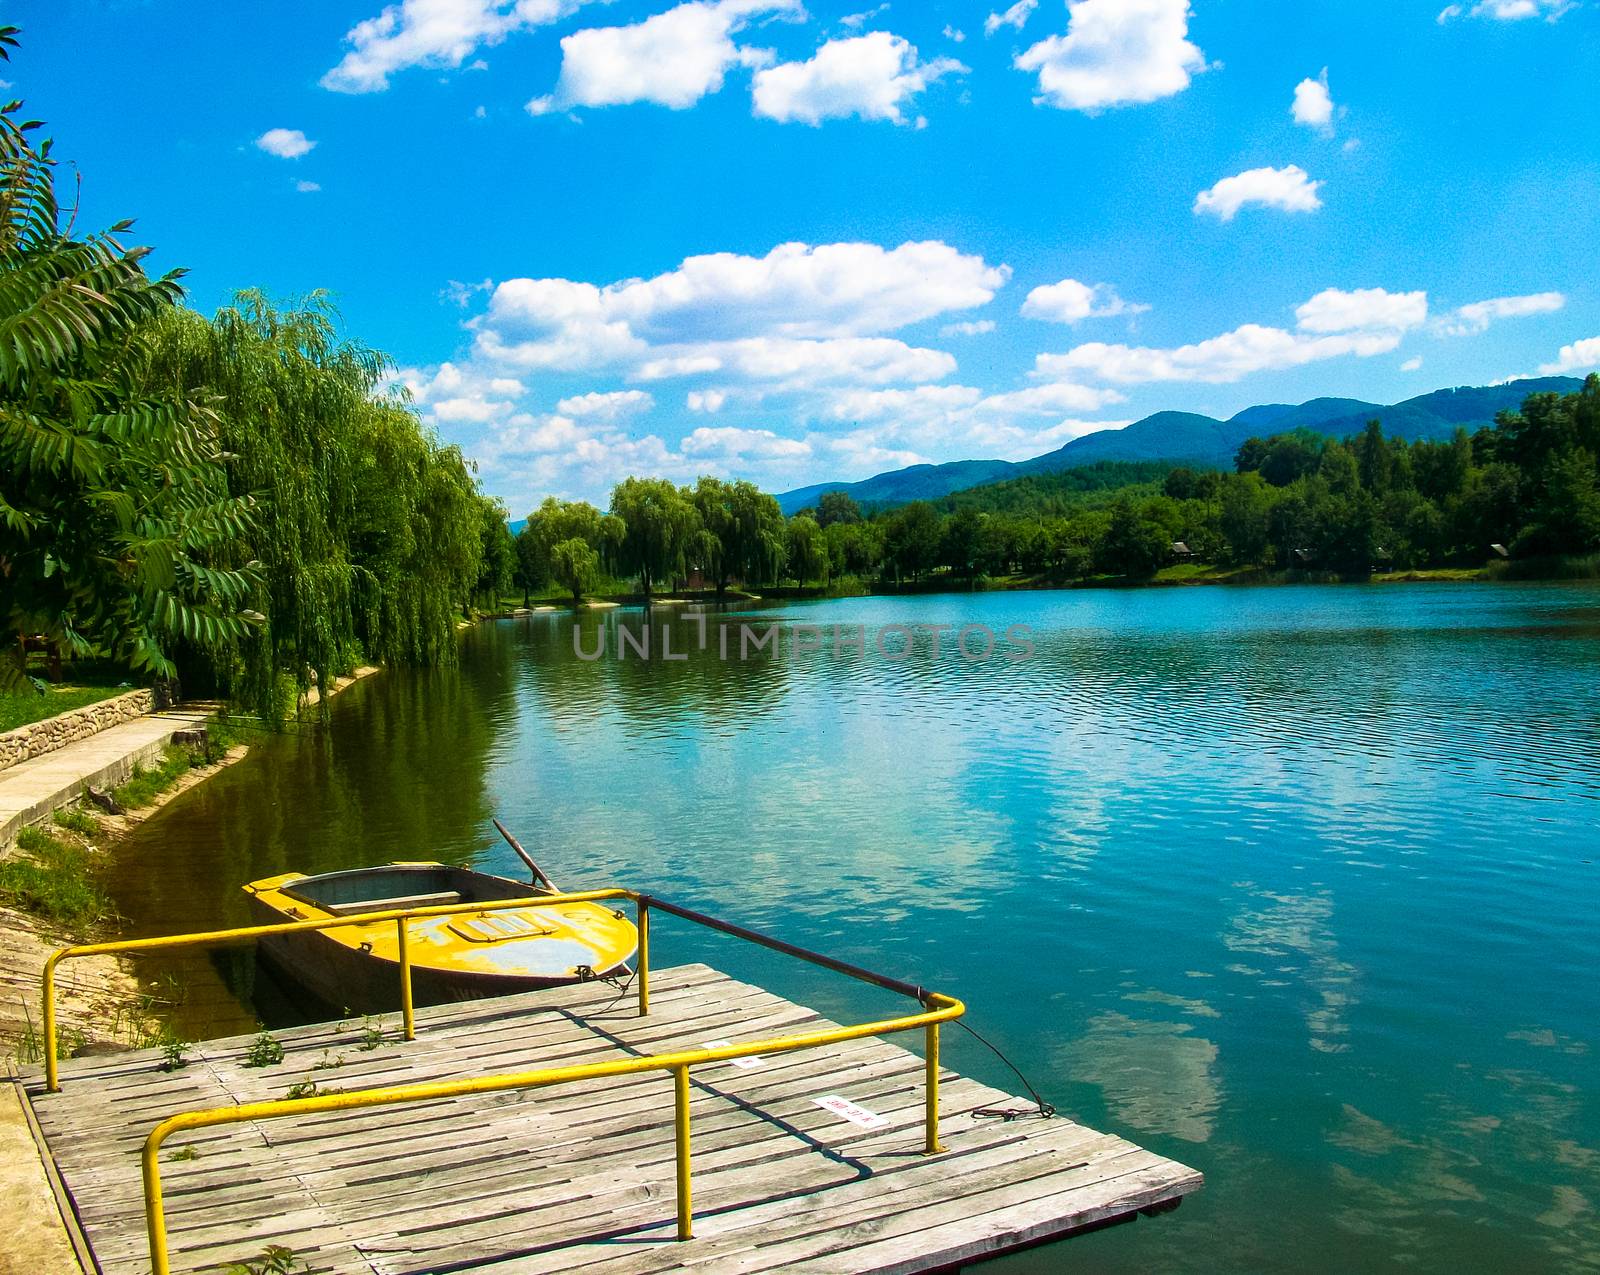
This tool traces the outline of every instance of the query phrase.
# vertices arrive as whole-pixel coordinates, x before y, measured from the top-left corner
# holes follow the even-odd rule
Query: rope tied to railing
[[[963,1019],[957,1018],[954,1023],[966,1031],[996,1055],[1017,1077],[1037,1105],[1033,1109],[1014,1107],[979,1107],[970,1113],[973,1118],[997,1118],[1007,1123],[1026,1116],[1035,1115],[1042,1119],[1052,1119],[1057,1113],[1055,1106],[1045,1101],[1020,1069],[996,1046]]]

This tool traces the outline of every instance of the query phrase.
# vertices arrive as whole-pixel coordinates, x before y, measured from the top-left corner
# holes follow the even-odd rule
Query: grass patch
[[[149,770],[136,763],[130,778],[112,791],[116,802],[126,810],[150,805],[193,767],[193,749],[168,745],[161,764]]]
[[[70,930],[81,931],[112,915],[111,902],[97,881],[93,858],[86,849],[57,837],[37,827],[23,828],[17,838],[17,855],[0,862],[0,899],[18,908],[44,918]]]
[[[1158,582],[1223,581],[1250,574],[1257,569],[1251,567],[1229,566],[1196,562],[1180,562],[1164,567],[1157,572],[1153,579]]]
[[[1420,568],[1373,573],[1372,580],[1376,582],[1477,581],[1486,578],[1485,569],[1475,567],[1443,567],[1439,568]]]
[[[169,745],[164,751],[162,762],[152,770],[136,764],[130,778],[112,791],[115,799],[124,809],[135,809],[152,804],[191,770],[203,768],[219,763],[241,738],[241,729],[225,714],[218,714],[207,721],[205,741],[199,744]]]
[[[7,731],[90,705],[134,689],[128,686],[92,687],[73,686],[60,688],[48,687],[42,693],[26,690],[0,694],[0,732]]]
[[[93,837],[100,831],[100,824],[97,816],[81,806],[57,808],[52,819],[57,826],[85,837]]]

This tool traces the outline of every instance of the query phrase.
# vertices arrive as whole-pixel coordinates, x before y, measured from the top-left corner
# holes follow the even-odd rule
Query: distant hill
[[[1099,431],[1073,440],[1057,450],[1016,465],[1014,476],[1052,471],[1102,461],[1133,461],[1166,460],[1212,465],[1219,456],[1226,455],[1230,461],[1239,443],[1254,430],[1240,434],[1228,424],[1203,415],[1165,410],[1118,430]]]
[[[1522,380],[1499,386],[1444,389],[1387,406],[1346,398],[1321,398],[1297,405],[1270,404],[1247,408],[1225,421],[1198,414],[1162,411],[1119,430],[1106,430],[1084,435],[1045,455],[1020,462],[974,460],[908,467],[851,483],[821,483],[777,495],[786,515],[814,504],[825,491],[841,490],[863,505],[887,506],[941,497],[965,488],[1103,462],[1140,462],[1157,460],[1227,469],[1244,439],[1304,428],[1335,438],[1359,433],[1370,419],[1379,418],[1388,434],[1410,440],[1448,439],[1458,426],[1472,430],[1492,423],[1499,411],[1518,407],[1526,396],[1539,392],[1574,393],[1583,382],[1569,376]]]
[[[780,507],[786,515],[815,504],[825,492],[844,491],[862,505],[903,504],[973,486],[978,486],[1012,476],[1013,463],[997,460],[968,460],[936,465],[923,464],[884,473],[856,483],[823,483],[783,493],[778,496]]]

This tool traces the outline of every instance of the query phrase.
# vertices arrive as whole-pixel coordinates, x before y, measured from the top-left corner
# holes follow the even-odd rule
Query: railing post
[[[638,964],[637,977],[639,986],[638,1003],[640,1016],[647,1016],[649,1012],[649,906],[641,897],[637,902],[637,928],[639,936]]]
[[[43,974],[43,1047],[46,1075],[46,1087],[48,1092],[58,1092],[60,1087],[58,1072],[56,1012],[55,1003],[55,970],[62,953],[58,950],[51,953],[45,964]]]
[[[158,1156],[164,1136],[163,1126],[158,1126],[148,1137],[143,1148],[142,1163],[147,1231],[152,1275],[169,1275],[169,1263],[163,1201]]]
[[[415,1032],[412,978],[406,917],[397,918],[398,953],[401,981],[401,993],[404,1039],[410,1041],[415,1040]]]
[[[939,1073],[940,1023],[934,1022],[925,1027],[925,1141],[924,1154],[933,1155],[944,1151],[938,1140],[939,1110]]]
[[[680,1242],[693,1238],[691,1184],[690,1105],[689,1070],[687,1064],[674,1068],[676,1161],[677,1219],[677,1237]]]

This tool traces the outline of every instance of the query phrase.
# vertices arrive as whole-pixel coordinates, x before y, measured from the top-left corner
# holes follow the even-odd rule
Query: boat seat
[[[420,894],[324,905],[330,914],[342,916],[366,912],[386,911],[455,904],[463,901],[459,891],[443,891],[434,893]]]

